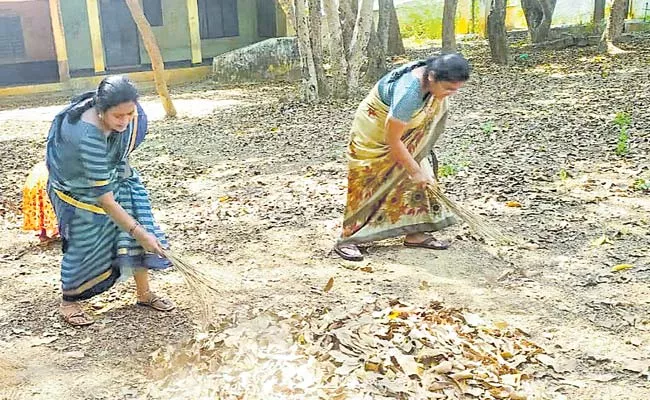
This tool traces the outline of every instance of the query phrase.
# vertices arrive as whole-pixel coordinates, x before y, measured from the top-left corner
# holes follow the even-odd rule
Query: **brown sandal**
[[[410,242],[404,241],[404,246],[408,247],[417,248],[422,248],[434,250],[447,250],[450,246],[450,242],[441,242],[437,240],[433,237],[427,237],[426,239],[420,242]]]
[[[150,292],[150,298],[145,301],[138,300],[136,304],[145,307],[149,307],[155,310],[160,311],[169,311],[173,310],[176,306],[168,299],[164,298]]]
[[[81,308],[81,306],[75,303],[68,304],[61,304],[59,308],[59,312],[64,321],[72,326],[77,327],[92,325],[95,321]]]

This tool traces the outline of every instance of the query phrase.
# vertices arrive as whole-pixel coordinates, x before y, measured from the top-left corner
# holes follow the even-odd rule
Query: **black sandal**
[[[420,242],[415,243],[411,242],[404,241],[404,246],[408,247],[417,248],[423,248],[433,250],[447,250],[450,246],[450,242],[440,242],[432,237],[428,237],[428,238]]]
[[[359,249],[356,245],[352,244],[338,244],[334,247],[334,251],[342,258],[348,261],[358,262],[359,261],[363,261],[364,257]]]

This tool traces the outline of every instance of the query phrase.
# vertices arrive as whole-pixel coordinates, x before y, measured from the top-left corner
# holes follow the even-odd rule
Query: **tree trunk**
[[[401,34],[399,21],[398,19],[396,10],[393,3],[391,7],[391,16],[389,37],[389,41],[387,54],[391,56],[394,55],[400,55],[405,54],[405,50]]]
[[[379,18],[376,30],[374,24],[374,17],[372,22],[370,39],[368,45],[368,67],[366,79],[371,80],[378,80],[386,71],[386,60],[388,52],[388,46],[390,29],[392,0],[379,0]]]
[[[373,19],[373,0],[361,0],[357,16],[352,39],[349,49],[348,76],[348,90],[353,93],[358,87],[360,79],[363,62],[370,36]]]
[[[523,9],[527,23],[529,33],[532,43],[541,43],[549,39],[548,37],[557,0],[521,0],[521,5]]]
[[[394,11],[394,7],[393,0],[379,0],[379,13],[377,29],[377,34],[381,50],[384,55],[387,55],[389,50],[389,40],[391,31],[392,19],[392,11]]]
[[[312,52],[318,85],[319,95],[321,97],[328,97],[328,86],[323,65],[323,54],[322,35],[321,31],[322,23],[321,0],[308,0],[309,9],[310,31],[310,37]]]
[[[624,51],[615,46],[614,43],[623,32],[625,19],[627,15],[627,11],[628,5],[627,0],[614,0],[612,4],[610,13],[605,30],[604,31],[599,46],[599,51],[604,52],[606,51],[611,54],[616,54]]]
[[[364,78],[369,81],[374,81],[380,78],[385,73],[386,55],[382,50],[378,31],[375,27],[374,18],[371,24],[369,41],[367,47],[367,60],[368,60],[366,73]]]
[[[442,53],[454,53],[457,51],[455,25],[456,13],[458,0],[445,0],[444,3],[442,30]]]
[[[162,56],[154,34],[148,21],[138,0],[125,0],[134,21],[141,35],[147,52],[151,60],[156,90],[160,97],[167,116],[170,117],[175,117],[177,113],[169,93],[165,77],[164,64]]]
[[[312,46],[310,38],[310,22],[308,12],[307,14],[306,0],[295,0],[294,7],[296,22],[296,29],[300,55],[301,59],[302,73],[303,95],[306,101],[313,102],[319,99],[317,75],[312,50]]]
[[[292,0],[277,0],[284,13],[286,17],[287,23],[293,30],[297,32],[296,25],[296,19],[294,10],[294,6]]]
[[[592,23],[596,28],[599,27],[602,22],[605,18],[605,12],[606,0],[594,0],[594,10]]]
[[[336,4],[336,0],[323,0],[323,5],[328,26],[329,36],[329,47],[331,68],[330,72],[332,77],[332,94],[336,97],[347,97],[348,92],[347,85],[347,80],[348,66],[346,53],[343,40],[341,22],[338,9]]]
[[[499,64],[508,65],[508,48],[505,24],[506,10],[506,0],[491,0],[491,6],[488,16],[487,25],[488,37],[493,61]]]
[[[342,29],[343,41],[346,52],[346,58],[349,53],[350,48],[349,47],[352,40],[355,25],[356,21],[356,11],[354,11],[352,6],[352,2],[357,0],[339,0],[339,10],[341,22]]]

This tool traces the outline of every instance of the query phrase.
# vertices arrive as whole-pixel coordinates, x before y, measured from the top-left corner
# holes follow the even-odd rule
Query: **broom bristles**
[[[486,240],[490,240],[499,243],[506,244],[510,244],[514,243],[514,240],[501,232],[498,228],[489,224],[481,217],[468,210],[461,207],[446,196],[443,193],[437,185],[427,185],[427,192],[436,200],[464,221],[470,228],[474,232]]]
[[[170,250],[163,250],[163,254],[182,275],[186,283],[192,292],[197,298],[202,307],[205,322],[209,321],[210,311],[210,303],[208,299],[210,296],[219,293],[215,279],[204,272],[193,264],[189,263],[178,256]]]

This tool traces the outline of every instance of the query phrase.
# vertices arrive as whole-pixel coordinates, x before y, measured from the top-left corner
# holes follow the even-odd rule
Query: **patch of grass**
[[[630,137],[628,129],[631,122],[631,116],[626,112],[618,112],[613,121],[615,125],[617,125],[619,129],[618,139],[617,144],[615,151],[618,156],[624,156],[628,154],[629,150],[629,141]]]
[[[570,178],[570,175],[566,169],[562,168],[559,172],[558,174],[559,176],[561,181],[565,181]]]
[[[495,128],[495,124],[491,121],[487,121],[489,122],[482,123],[480,126],[480,127],[484,134],[489,135],[490,135],[494,132]]]
[[[459,169],[457,165],[453,164],[445,164],[438,167],[438,175],[440,178],[444,178],[456,175],[458,173]]]
[[[650,191],[650,180],[647,180],[643,178],[639,178],[634,181],[634,182],[632,186],[635,191],[639,191],[646,192]]]

